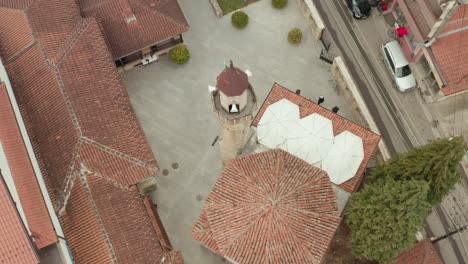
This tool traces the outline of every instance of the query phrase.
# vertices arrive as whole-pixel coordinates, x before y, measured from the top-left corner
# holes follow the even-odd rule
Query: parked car
[[[386,65],[390,71],[394,79],[394,81],[399,91],[403,92],[407,92],[411,90],[416,87],[416,81],[410,67],[408,62],[398,41],[395,40],[390,42],[383,45],[381,49],[383,59]]]
[[[370,14],[371,10],[371,6],[369,2],[369,0],[346,0],[348,8],[352,14],[354,18],[360,19],[364,19],[368,17]]]

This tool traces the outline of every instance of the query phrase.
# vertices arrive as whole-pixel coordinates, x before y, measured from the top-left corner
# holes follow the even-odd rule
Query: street
[[[313,0],[325,24],[327,32],[332,38],[332,45],[336,45],[336,55],[341,55],[351,71],[360,90],[382,133],[383,138],[392,154],[405,151],[428,142],[436,138],[462,134],[467,138],[468,132],[467,120],[463,119],[463,114],[467,112],[468,93],[460,94],[436,103],[427,104],[417,89],[406,94],[399,93],[393,85],[389,75],[384,66],[379,51],[381,45],[391,40],[387,35],[388,26],[385,21],[384,17],[375,10],[367,20],[353,20],[343,0],[328,1],[324,0]],[[464,172],[462,181],[444,200],[441,205],[434,208],[432,213],[426,220],[426,237],[440,237],[468,223],[468,210],[464,204],[468,204],[468,181]],[[444,261],[449,264],[468,263],[467,247],[468,243],[468,236],[466,232],[455,234],[434,244]]]

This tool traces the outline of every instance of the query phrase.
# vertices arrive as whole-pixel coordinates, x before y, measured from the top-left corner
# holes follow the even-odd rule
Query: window
[[[384,50],[387,58],[387,60],[393,73],[395,73],[395,67],[392,59],[389,53],[387,48],[385,46]]]
[[[407,65],[403,67],[397,69],[396,76],[399,77],[405,77],[411,74],[412,73],[410,68],[409,65]]]
[[[230,104],[229,107],[229,112],[232,113],[238,113],[239,111],[239,104]]]

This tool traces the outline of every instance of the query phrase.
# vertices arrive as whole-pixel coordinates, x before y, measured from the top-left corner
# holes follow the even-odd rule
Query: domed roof
[[[242,94],[249,86],[248,76],[245,72],[238,68],[233,66],[231,61],[231,65],[224,70],[217,78],[217,88],[221,91],[228,96],[238,96]]]

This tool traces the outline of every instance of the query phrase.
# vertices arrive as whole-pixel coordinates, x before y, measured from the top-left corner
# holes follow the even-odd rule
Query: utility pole
[[[447,238],[453,235],[458,233],[463,232],[463,231],[468,229],[468,224],[465,225],[460,227],[442,236],[438,237],[433,237],[430,239],[433,244],[439,241]]]

